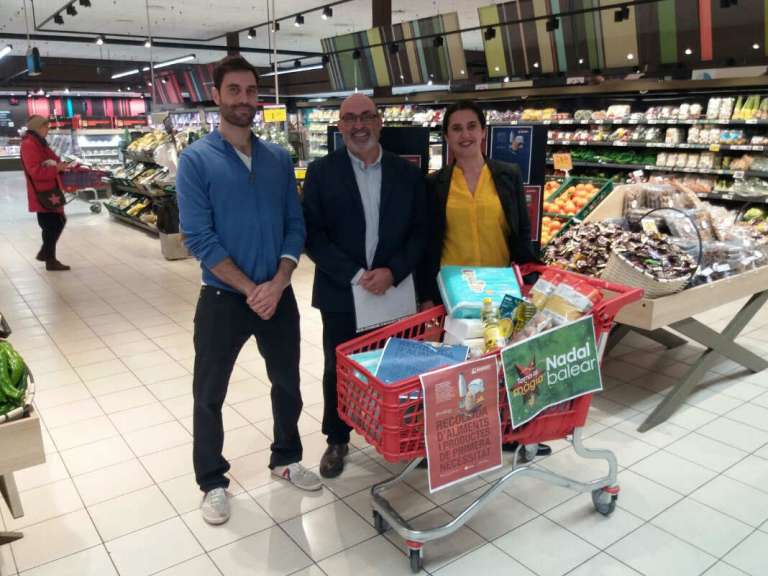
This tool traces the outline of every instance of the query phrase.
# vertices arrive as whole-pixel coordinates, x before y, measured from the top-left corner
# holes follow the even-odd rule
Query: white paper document
[[[416,313],[417,309],[415,288],[413,276],[409,275],[397,286],[392,286],[382,295],[375,295],[368,291],[358,284],[352,286],[356,318],[356,328],[358,332],[382,326]]]

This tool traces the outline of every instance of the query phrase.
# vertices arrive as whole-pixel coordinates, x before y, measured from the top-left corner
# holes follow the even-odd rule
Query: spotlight
[[[754,43],[752,46],[753,49],[755,50],[759,50],[760,48],[760,44],[758,43]]]
[[[727,9],[728,8],[732,6],[736,6],[738,4],[738,0],[721,0],[720,3],[721,8]]]
[[[635,66],[633,69],[633,71],[635,74],[639,74],[641,70],[639,66]]]
[[[58,25],[63,25],[64,23],[63,17],[62,17],[60,13],[56,13],[53,18],[54,22]]]
[[[321,16],[323,20],[327,20],[333,17],[333,11],[331,7],[329,6],[325,6],[327,7],[324,7],[322,12],[322,16]]]
[[[553,17],[547,21],[546,24],[546,31],[551,32],[556,31],[559,27],[559,20],[557,17]]]
[[[256,31],[253,27],[249,29],[247,35],[248,39],[254,39],[256,36]]]
[[[390,54],[397,54],[399,51],[399,44],[396,42],[394,42],[390,44],[389,49]]]
[[[500,67],[499,66],[495,66],[494,70],[495,72],[499,72],[500,71]]]
[[[615,11],[614,16],[614,21],[618,23],[629,19],[630,14],[628,6],[623,6],[623,7]]]
[[[301,61],[299,59],[295,59],[297,60],[294,60],[294,67],[298,68],[299,67],[301,66]]]
[[[438,36],[433,39],[433,46],[436,48],[440,48],[444,45],[444,41],[442,36]]]
[[[689,56],[693,54],[693,52],[691,48],[686,48],[684,52],[685,54]]]
[[[505,76],[503,82],[508,83],[509,81],[509,77],[507,76],[506,78]]]
[[[465,70],[463,69],[460,70],[460,75],[464,75],[465,74]]]
[[[433,80],[431,79],[426,83],[430,86],[434,85],[433,84]]]
[[[274,22],[272,29],[273,32],[277,32],[280,31],[280,23],[278,22]]]
[[[105,43],[105,39],[103,35],[99,35],[96,39],[95,43],[100,46],[104,44]]]
[[[540,65],[539,66],[539,62],[534,62],[533,67],[537,69],[538,69]]]
[[[324,64],[328,64],[330,61],[330,56],[327,54],[323,54],[322,59],[322,63]]]
[[[582,65],[584,64],[584,60],[583,58],[579,58],[578,61],[579,64]]]
[[[9,44],[0,48],[0,59],[11,53],[13,47]]]
[[[146,48],[150,48],[151,46],[151,40],[148,38],[147,38],[144,44],[145,49]]]
[[[74,3],[72,3],[66,6],[66,13],[71,16],[75,16],[77,15],[77,11],[75,7]]]
[[[295,16],[294,25],[294,26],[299,27],[303,26],[304,24],[304,19],[303,15],[299,14]]]
[[[629,59],[630,61],[634,59],[634,54],[632,53],[628,53],[626,57],[628,61]]]
[[[485,31],[484,36],[486,41],[490,41],[496,37],[496,31],[494,27],[488,27]]]
[[[90,0],[79,0],[79,2],[80,6],[88,8],[89,7],[91,7],[91,3]]]
[[[361,53],[359,49],[355,49],[352,54],[353,59],[355,60],[359,60],[361,57]]]

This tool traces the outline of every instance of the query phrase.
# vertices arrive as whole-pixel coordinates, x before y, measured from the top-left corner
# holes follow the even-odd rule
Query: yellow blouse
[[[441,265],[505,267],[510,265],[510,254],[508,244],[510,230],[488,166],[482,169],[474,195],[470,191],[463,172],[458,166],[454,166],[446,207],[446,227],[441,258]]]

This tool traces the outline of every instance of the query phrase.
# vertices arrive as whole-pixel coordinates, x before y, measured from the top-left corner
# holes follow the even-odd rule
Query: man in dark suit
[[[306,252],[316,265],[312,304],[321,311],[323,326],[324,367],[323,386],[325,404],[322,431],[327,436],[328,446],[321,460],[320,473],[325,478],[337,477],[343,470],[351,429],[337,414],[335,347],[357,336],[357,328],[352,287],[356,284],[375,295],[383,295],[390,287],[398,285],[417,269],[426,245],[425,222],[426,209],[423,176],[418,168],[397,156],[382,149],[378,142],[383,122],[373,101],[363,94],[356,94],[346,99],[341,106],[339,128],[346,146],[310,164],[304,187],[304,212],[307,231]]]

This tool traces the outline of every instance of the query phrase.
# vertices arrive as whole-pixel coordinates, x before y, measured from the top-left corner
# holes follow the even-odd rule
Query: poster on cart
[[[502,443],[499,412],[499,389],[497,361],[495,357],[486,357],[445,368],[421,375],[425,421],[425,440],[428,463],[428,474],[430,493],[435,492],[477,475],[499,468],[502,464]]]
[[[587,316],[504,348],[501,355],[511,417],[512,427],[516,428],[528,422],[546,409],[583,395],[602,390],[599,356],[596,343],[592,316]]]

